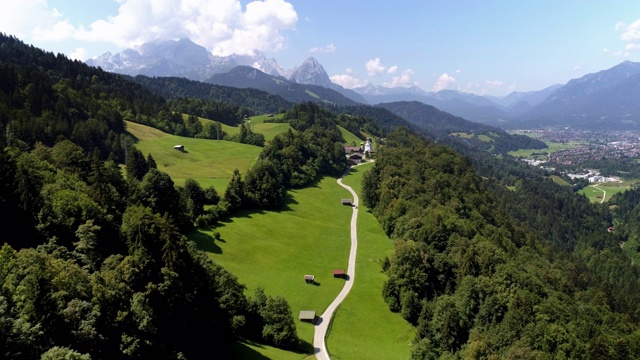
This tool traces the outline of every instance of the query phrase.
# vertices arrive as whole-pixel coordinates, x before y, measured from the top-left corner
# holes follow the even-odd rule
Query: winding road
[[[330,358],[326,345],[325,338],[333,315],[336,309],[349,293],[353,285],[355,274],[355,270],[357,247],[357,220],[359,199],[355,191],[350,186],[342,184],[342,179],[350,170],[349,168],[337,181],[339,185],[348,190],[353,197],[351,224],[351,245],[348,264],[347,276],[343,288],[334,300],[316,322],[314,337],[314,354],[318,360],[329,360]]]
[[[593,185],[591,186],[603,192],[602,198],[600,202],[600,203],[604,203],[604,202],[606,198],[606,192],[605,190],[598,187],[598,185]]]

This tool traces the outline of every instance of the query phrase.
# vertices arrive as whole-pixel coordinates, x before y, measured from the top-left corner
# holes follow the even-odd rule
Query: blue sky
[[[479,0],[364,1],[356,0],[262,0],[258,1],[216,0],[15,0],[4,4],[0,19],[0,31],[17,36],[24,41],[49,51],[62,52],[73,58],[86,59],[108,51],[115,53],[147,41],[187,36],[216,54],[245,53],[258,49],[287,69],[297,66],[310,56],[318,59],[334,82],[350,88],[371,83],[388,87],[417,85],[425,90],[451,89],[479,94],[503,96],[514,90],[521,91],[537,90],[613,66],[625,60],[640,61],[640,2],[622,0],[610,1],[569,0],[503,1]]]

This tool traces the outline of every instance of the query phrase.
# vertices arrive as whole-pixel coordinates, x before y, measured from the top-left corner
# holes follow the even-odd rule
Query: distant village
[[[588,161],[595,161],[607,159],[627,159],[640,158],[640,131],[591,131],[557,127],[537,130],[519,130],[518,133],[524,133],[544,141],[575,145],[568,148],[550,153],[544,150],[534,154],[533,159],[522,159],[528,164],[553,170],[554,168],[545,166],[578,166]],[[588,170],[584,172],[567,175],[573,179],[585,178],[591,183],[612,182],[619,182],[620,178],[601,176],[597,170]]]

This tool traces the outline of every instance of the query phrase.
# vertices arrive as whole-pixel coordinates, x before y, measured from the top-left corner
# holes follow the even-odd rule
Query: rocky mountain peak
[[[333,85],[328,75],[320,63],[314,57],[310,57],[302,63],[303,64],[293,70],[289,76],[289,80],[302,84],[308,84],[329,87]]]

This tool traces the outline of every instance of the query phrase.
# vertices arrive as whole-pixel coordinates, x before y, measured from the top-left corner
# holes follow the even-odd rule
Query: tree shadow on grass
[[[212,236],[200,229],[196,229],[189,234],[188,238],[196,243],[198,249],[208,252],[216,254],[222,254],[222,249],[216,244],[215,240]],[[225,241],[219,240],[223,242]]]
[[[292,350],[294,352],[300,354],[308,354],[310,355],[314,353],[314,346],[310,343],[306,341],[302,340],[300,340],[300,342],[297,348]]]
[[[263,344],[256,343],[252,341],[239,339],[232,347],[232,351],[231,355],[235,358],[239,359],[258,360],[268,360],[269,358],[261,354],[257,351],[249,346],[249,345],[260,348],[264,348]]]
[[[293,210],[290,205],[296,205],[300,204],[298,203],[290,192],[287,192],[283,206],[281,206],[281,208],[277,210],[278,212],[293,211]]]
[[[250,340],[240,339],[232,346],[234,358],[240,359],[257,360],[270,359],[262,354],[250,347],[252,347],[263,349],[265,348],[264,344],[258,343]],[[297,347],[293,349],[285,349],[283,350],[288,351],[303,355],[312,355],[314,351],[313,345],[301,339]]]

